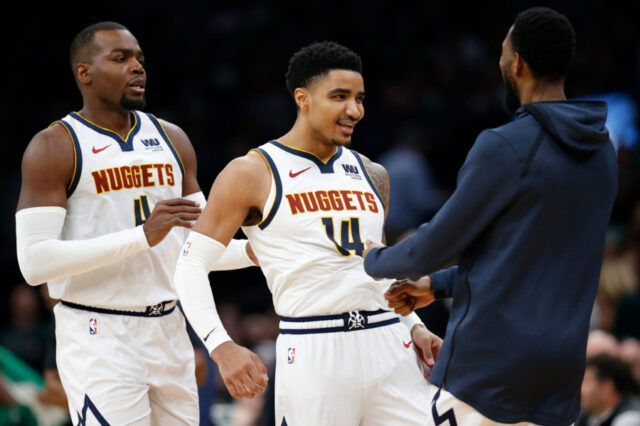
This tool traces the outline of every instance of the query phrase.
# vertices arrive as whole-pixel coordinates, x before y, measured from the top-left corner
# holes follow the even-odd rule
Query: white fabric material
[[[225,251],[225,246],[219,242],[205,235],[192,231],[189,235],[177,262],[174,279],[177,292],[187,319],[210,353],[218,346],[223,343],[231,340],[223,326],[217,312],[207,273],[214,269],[217,261]]]
[[[284,424],[293,425],[318,426],[334,425],[339,426],[353,425],[370,426],[423,426],[428,422],[429,396],[428,383],[422,375],[413,346],[406,347],[402,344],[411,340],[408,330],[401,324],[397,323],[386,326],[359,331],[331,333],[305,334],[281,334],[278,338],[276,348],[276,366],[275,395],[276,425]]]
[[[55,206],[25,208],[16,213],[16,236],[18,261],[22,274],[29,285],[37,285],[48,281],[89,271],[127,257],[142,250],[149,248],[142,226],[111,233],[90,239],[73,241],[64,241],[60,240],[66,214],[66,209]]]
[[[215,271],[230,270],[240,269],[249,267],[256,266],[249,256],[246,250],[246,245],[249,241],[245,239],[232,239],[224,252],[221,256],[215,263],[213,267]]]
[[[59,303],[54,308],[56,331],[57,368],[68,400],[73,424],[99,425],[95,412],[87,403],[87,397],[101,416],[111,425],[197,425],[199,416],[197,389],[194,374],[195,368],[194,351],[187,334],[184,317],[177,308],[171,313],[161,317],[138,317],[98,313],[70,308]],[[80,422],[78,417],[84,414],[87,423]]]
[[[375,311],[379,309],[389,310],[383,295],[384,291],[394,280],[374,281],[364,270],[361,254],[366,240],[381,241],[384,221],[384,208],[360,163],[358,153],[342,147],[340,153],[325,164],[311,159],[307,152],[287,150],[271,142],[260,146],[273,161],[275,167],[268,166],[275,177],[271,185],[269,200],[264,206],[262,218],[266,221],[272,214],[272,219],[265,227],[260,225],[242,227],[260,264],[273,298],[275,310],[281,316],[295,317],[342,313],[357,310]]]
[[[200,208],[203,210],[206,205],[206,199],[202,191],[198,191],[200,192],[193,193],[186,196],[181,197],[183,198],[198,203]]]
[[[414,326],[418,324],[420,324],[424,325],[424,324],[418,315],[414,312],[412,312],[412,313],[406,316],[399,315],[400,320],[408,329],[411,332]]]
[[[154,124],[152,115],[133,110],[134,125],[124,142],[118,134],[97,127],[73,112],[61,119],[76,138],[75,151],[77,157],[75,174],[77,184],[67,200],[67,212],[60,239],[66,241],[86,240],[134,228],[143,224],[160,201],[182,197],[183,180],[182,165],[177,152],[164,132]],[[142,306],[155,305],[163,301],[177,299],[173,281],[176,256],[187,236],[178,227],[174,227],[161,242],[148,249],[83,273],[63,277],[46,282],[52,297],[79,304],[125,310]]]
[[[496,422],[484,416],[473,408],[473,407],[458,399],[452,394],[444,389],[440,389],[440,394],[435,402],[433,401],[438,392],[439,388],[430,384],[430,392],[429,405],[431,409],[429,416],[429,421],[424,424],[430,425],[438,425],[448,423],[443,419],[453,415],[458,425],[471,426],[540,426],[530,422],[508,423],[510,424]],[[434,415],[436,415],[442,420],[437,423],[434,420]],[[448,424],[452,424],[451,420]]]

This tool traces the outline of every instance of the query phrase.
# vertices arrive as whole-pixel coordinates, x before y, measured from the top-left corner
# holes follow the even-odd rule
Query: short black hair
[[[87,55],[89,52],[94,36],[97,31],[120,30],[129,30],[123,25],[115,22],[105,21],[88,26],[77,34],[72,41],[70,48],[70,63],[73,71],[77,64],[88,60]]]
[[[564,78],[573,60],[575,49],[575,33],[567,17],[547,7],[533,7],[519,13],[515,20],[511,34],[511,41],[513,48],[528,64],[535,78],[552,81]]]
[[[287,71],[285,75],[287,89],[292,96],[296,88],[305,87],[315,78],[327,74],[329,71],[337,69],[355,71],[362,74],[362,62],[360,56],[348,48],[332,41],[323,41],[314,43],[303,48],[298,51],[290,58]]]
[[[613,356],[605,354],[601,354],[588,359],[586,363],[586,368],[592,368],[599,381],[611,379],[618,393],[624,396],[631,394],[637,393],[638,389],[634,381],[628,364]]]

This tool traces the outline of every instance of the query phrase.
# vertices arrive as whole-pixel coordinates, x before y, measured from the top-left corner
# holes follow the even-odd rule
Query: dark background
[[[0,266],[5,274],[1,292],[4,303],[0,321],[9,322],[9,293],[14,286],[23,282],[15,256],[14,214],[20,185],[20,156],[33,135],[55,120],[83,107],[68,62],[68,47],[74,35],[89,24],[110,19],[126,25],[138,39],[147,59],[147,110],[184,128],[197,152],[200,183],[206,195],[216,175],[229,160],[266,141],[284,134],[295,121],[295,108],[285,89],[284,76],[289,56],[298,49],[314,41],[335,40],[350,47],[363,57],[366,92],[366,116],[355,132],[353,147],[375,160],[409,132],[420,141],[419,153],[429,165],[435,185],[447,194],[454,189],[456,174],[477,134],[484,128],[501,125],[511,118],[502,110],[503,85],[498,66],[501,43],[518,11],[534,5],[547,5],[567,15],[577,32],[577,55],[566,85],[568,98],[622,90],[638,102],[640,98],[640,2],[602,1],[509,2],[499,3],[472,1],[440,2],[405,2],[376,0],[340,2],[335,1],[251,3],[247,2],[173,2],[127,1],[33,4],[29,2],[12,2],[2,6],[3,71],[5,82],[0,106],[4,132],[0,174],[0,209],[1,225]],[[272,301],[258,269],[249,272],[216,274],[214,289],[217,301],[237,302],[245,313],[269,309]],[[621,191],[612,218],[625,241],[635,241],[629,226],[639,195],[639,151],[621,150]]]

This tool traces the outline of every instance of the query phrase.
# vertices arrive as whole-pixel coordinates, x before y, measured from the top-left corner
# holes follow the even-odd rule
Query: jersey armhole
[[[157,118],[152,114],[146,113],[147,116],[156,128],[158,132],[162,137],[167,145],[174,156],[182,174],[182,178],[184,179],[184,168],[182,160],[177,150],[171,141],[169,137],[164,128]]]
[[[270,223],[278,210],[282,197],[282,185],[278,171],[271,157],[267,153],[266,151],[261,148],[256,148],[252,150],[255,151],[264,159],[271,174],[272,182],[268,197],[262,212],[263,218],[261,222],[256,225],[263,231]],[[269,209],[268,213],[265,215],[268,207]]]
[[[72,175],[71,179],[67,188],[67,198],[70,198],[74,192],[79,182],[82,171],[82,154],[80,145],[76,134],[72,127],[67,123],[63,120],[53,121],[49,126],[50,127],[56,124],[60,124],[67,132],[71,138],[74,152],[74,166]]]
[[[369,174],[359,153],[355,151],[351,151],[354,156],[359,164],[368,183],[379,200],[384,211],[386,208],[385,204],[381,196],[378,191],[369,175]]]

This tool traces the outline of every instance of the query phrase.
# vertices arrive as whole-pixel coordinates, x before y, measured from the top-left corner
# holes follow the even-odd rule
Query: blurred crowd
[[[497,65],[502,41],[517,12],[534,4],[529,1],[493,2],[408,2],[402,5],[390,0],[327,2],[187,2],[179,8],[168,2],[136,2],[113,1],[87,4],[69,14],[60,14],[59,5],[47,2],[34,14],[27,2],[12,2],[4,7],[7,15],[17,18],[1,29],[15,51],[0,105],[6,134],[0,174],[0,264],[4,272],[3,307],[0,311],[0,344],[43,377],[38,400],[64,407],[64,399],[51,360],[52,319],[47,291],[23,285],[15,256],[14,215],[20,182],[20,158],[30,138],[49,123],[82,106],[68,63],[68,47],[74,35],[87,25],[102,20],[114,20],[130,27],[146,54],[148,111],[184,128],[198,155],[198,176],[205,195],[219,170],[231,159],[287,131],[295,119],[295,108],[284,87],[284,75],[289,55],[309,42],[331,39],[347,45],[363,56],[367,115],[355,131],[354,148],[386,166],[391,176],[391,202],[387,229],[389,241],[396,241],[435,213],[455,187],[456,173],[480,130],[501,125],[511,118],[502,110],[503,84]],[[640,150],[637,128],[619,132],[620,187],[607,238],[600,287],[594,308],[587,356],[594,361],[587,370],[587,389],[583,389],[584,421],[591,426],[601,414],[603,389],[610,383],[622,402],[639,389],[640,373]],[[563,1],[543,2],[567,15],[575,27],[578,42],[575,62],[567,83],[567,97],[586,97],[615,92],[640,103],[640,5],[636,2],[591,0],[584,2]],[[256,269],[212,274],[213,289],[223,321],[233,340],[254,349],[272,369],[278,320],[260,270]],[[204,424],[273,424],[271,393],[252,401],[232,401],[200,343],[195,339]],[[435,332],[443,336],[447,313],[447,304],[439,302],[419,312]],[[4,394],[0,386],[0,407],[17,407],[15,393]],[[610,371],[629,376],[629,381],[606,378]],[[637,127],[638,113],[629,120]]]

